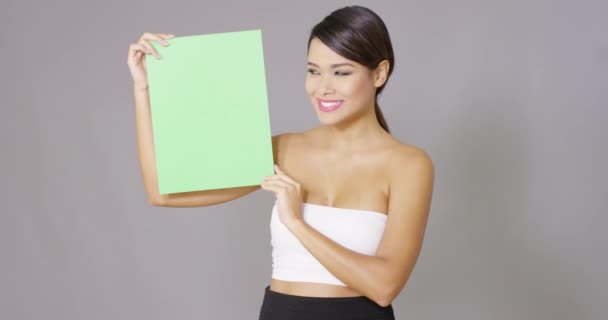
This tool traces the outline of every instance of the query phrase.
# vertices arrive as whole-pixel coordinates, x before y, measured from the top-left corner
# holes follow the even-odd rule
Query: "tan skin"
[[[265,179],[259,186],[276,194],[280,219],[326,268],[350,285],[345,286],[317,283],[294,282],[271,279],[270,287],[271,291],[300,296],[333,297],[368,296],[384,307],[391,303],[405,285],[420,253],[433,189],[434,171],[432,161],[424,151],[414,146],[401,143],[383,129],[377,121],[374,108],[375,92],[387,79],[389,63],[386,59],[373,70],[339,56],[317,39],[312,39],[309,51],[305,89],[322,126],[299,133],[290,133],[273,136],[273,146],[276,174]],[[382,240],[375,256],[362,255],[345,249],[304,224],[300,210],[302,202],[334,207],[375,211],[388,216]],[[165,46],[172,35],[144,33],[138,42],[130,45],[128,63],[136,88],[148,88],[144,54],[160,57],[148,41],[156,41]],[[318,110],[316,98],[345,101],[340,109],[327,113]],[[209,200],[205,192],[197,196],[179,201],[179,205],[191,206],[218,202]],[[237,196],[252,192],[253,187],[238,192]],[[215,199],[227,199],[225,195],[214,195]],[[332,64],[351,63],[333,68]]]
[[[284,145],[289,150],[276,157],[277,164],[283,173],[301,185],[301,202],[311,203],[335,207],[368,210],[388,214],[389,189],[390,163],[394,152],[416,152],[416,147],[402,144],[384,130],[377,121],[374,108],[375,90],[386,81],[389,61],[385,60],[374,70],[369,70],[364,66],[339,56],[316,38],[311,41],[308,60],[314,63],[313,67],[309,66],[306,82],[306,91],[322,125],[304,132],[287,135]],[[270,290],[292,295],[326,297],[354,297],[364,295],[351,287],[318,283],[294,282],[271,279]],[[317,107],[316,97],[333,100],[344,100],[345,104],[338,110],[327,113],[320,111]],[[330,64],[347,62],[354,65],[331,68]]]
[[[322,130],[316,128],[300,134],[291,135],[288,143],[290,147],[289,154],[282,159],[278,160],[278,166],[291,177],[302,185],[303,195],[303,202],[318,204],[335,207],[370,210],[387,214],[388,192],[388,173],[385,164],[388,160],[396,142],[388,138],[378,141],[379,145],[372,150],[363,150],[356,153],[346,154],[332,150],[322,138]],[[270,290],[293,295],[308,296],[351,297],[364,295],[346,286],[316,283],[293,282],[271,279]]]

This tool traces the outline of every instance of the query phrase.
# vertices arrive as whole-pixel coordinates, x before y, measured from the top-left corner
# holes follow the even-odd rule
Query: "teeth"
[[[330,103],[322,102],[320,103],[325,107],[330,107],[338,105],[341,102],[334,102]]]

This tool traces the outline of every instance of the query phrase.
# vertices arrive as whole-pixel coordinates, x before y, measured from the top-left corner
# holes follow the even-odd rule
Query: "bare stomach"
[[[362,296],[362,294],[349,287],[337,285],[318,283],[285,281],[271,278],[270,286],[270,290],[285,294],[301,296],[318,297],[355,297]]]

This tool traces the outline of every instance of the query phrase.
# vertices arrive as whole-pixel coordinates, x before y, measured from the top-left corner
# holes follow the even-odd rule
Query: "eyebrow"
[[[330,65],[331,68],[335,68],[338,67],[343,66],[345,65],[354,67],[354,65],[350,63],[336,63],[338,64],[334,64]],[[316,67],[320,67],[316,64],[311,62],[308,62],[307,65],[311,65]]]

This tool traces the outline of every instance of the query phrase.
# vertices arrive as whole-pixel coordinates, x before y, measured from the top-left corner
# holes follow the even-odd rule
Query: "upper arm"
[[[244,196],[261,188],[260,184],[259,185],[247,186],[197,191],[167,194],[163,194],[158,198],[151,203],[156,206],[175,207],[197,207],[213,205],[224,203]],[[285,138],[288,134],[285,133],[272,136],[273,159],[274,163],[279,163],[279,154],[282,147],[285,143]]]
[[[386,297],[391,301],[396,297],[405,285],[412,271],[420,253],[421,249],[431,204],[434,180],[434,165],[428,154],[419,148],[414,151],[401,152],[391,160],[391,179],[389,191],[389,205],[387,222],[383,236],[376,255],[384,260],[387,264],[387,286],[390,290]]]

